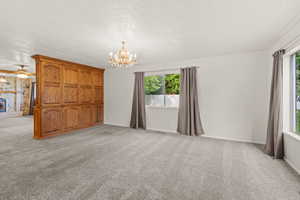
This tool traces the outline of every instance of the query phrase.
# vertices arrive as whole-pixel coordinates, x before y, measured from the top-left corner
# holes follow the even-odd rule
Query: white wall
[[[289,58],[290,57],[286,56],[284,64],[284,93],[283,98],[284,118],[283,123],[284,121],[284,130],[286,134],[284,134],[285,155],[285,159],[294,169],[300,173],[300,137],[297,137],[294,133],[290,133],[291,128],[290,127],[290,100],[288,97],[290,96],[289,75],[290,70],[289,65]],[[271,49],[270,55],[277,50],[281,48],[287,49],[287,55],[296,50],[294,49],[300,49],[300,21],[297,23],[291,25],[292,29],[287,30],[283,35],[274,45]],[[270,67],[271,69],[271,64]]]
[[[262,51],[242,54],[236,54],[214,57],[210,57],[194,60],[169,64],[164,64],[152,66],[137,66],[133,68],[124,70],[112,69],[105,70],[105,123],[125,126],[129,126],[134,79],[133,71],[143,71],[159,69],[165,69],[193,65],[201,66],[198,70],[198,81],[200,112],[202,118],[202,122],[207,136],[264,143],[266,135],[266,126],[268,111],[270,73],[268,52]],[[151,129],[175,132],[177,124],[177,109],[166,109],[150,108],[146,110],[147,114],[147,128]]]

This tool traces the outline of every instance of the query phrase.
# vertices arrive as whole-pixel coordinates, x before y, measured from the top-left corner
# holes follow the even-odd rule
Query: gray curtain
[[[199,110],[198,100],[197,81],[197,71],[196,67],[187,68],[181,69],[180,78],[180,97],[178,117],[178,125],[177,130],[180,134],[192,136],[196,136],[204,134],[203,128],[201,122]]]
[[[146,121],[145,102],[144,83],[144,72],[135,72],[135,78],[134,89],[133,100],[131,116],[130,127],[133,128],[141,128],[146,129]]]
[[[272,80],[270,100],[269,111],[269,115],[267,133],[267,138],[265,148],[266,153],[272,156],[277,159],[282,159],[284,156],[283,138],[282,121],[282,99],[283,69],[283,56],[286,50],[279,50],[273,54],[273,67]]]

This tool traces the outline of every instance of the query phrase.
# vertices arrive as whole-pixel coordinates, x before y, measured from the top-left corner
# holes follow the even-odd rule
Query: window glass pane
[[[299,133],[300,133],[300,52],[297,52],[295,56],[296,78],[296,110],[296,132]]]
[[[179,105],[179,95],[165,95],[165,102],[167,107],[178,107]]]
[[[180,79],[180,75],[178,74],[168,74],[164,75],[159,75],[145,76],[144,80],[145,94],[145,101],[146,105],[155,106],[157,106],[178,107],[179,103],[179,99]]]
[[[156,75],[154,76],[147,76],[144,78],[144,82],[145,94],[148,95],[155,95],[162,94],[164,93],[163,82],[163,76]]]
[[[164,95],[146,95],[145,101],[146,105],[151,106],[164,106]]]
[[[180,86],[180,75],[178,74],[169,74],[165,75],[165,94],[170,94],[174,95],[175,94],[179,94]]]

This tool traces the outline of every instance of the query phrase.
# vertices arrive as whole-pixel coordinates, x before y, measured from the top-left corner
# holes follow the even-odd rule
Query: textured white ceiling
[[[146,0],[31,0],[2,0],[0,16],[0,65],[5,65],[11,63],[32,63],[30,56],[34,54],[42,54],[100,67],[107,65],[107,58],[110,51],[119,48],[121,40],[128,40],[129,50],[137,52],[139,64],[151,64],[199,58],[206,56],[219,55],[229,53],[259,50],[267,48],[284,33],[284,29],[296,18],[300,8],[300,0]]]

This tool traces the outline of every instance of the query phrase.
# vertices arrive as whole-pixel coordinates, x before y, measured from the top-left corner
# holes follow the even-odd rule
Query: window
[[[292,55],[292,64],[293,80],[293,99],[295,103],[294,102],[293,117],[293,131],[297,133],[298,134],[300,134],[300,51]]]
[[[180,78],[180,74],[164,74],[160,75],[157,75],[145,76],[144,83],[145,91],[146,99],[145,97],[145,102],[147,106],[168,107],[178,107],[179,103]]]

